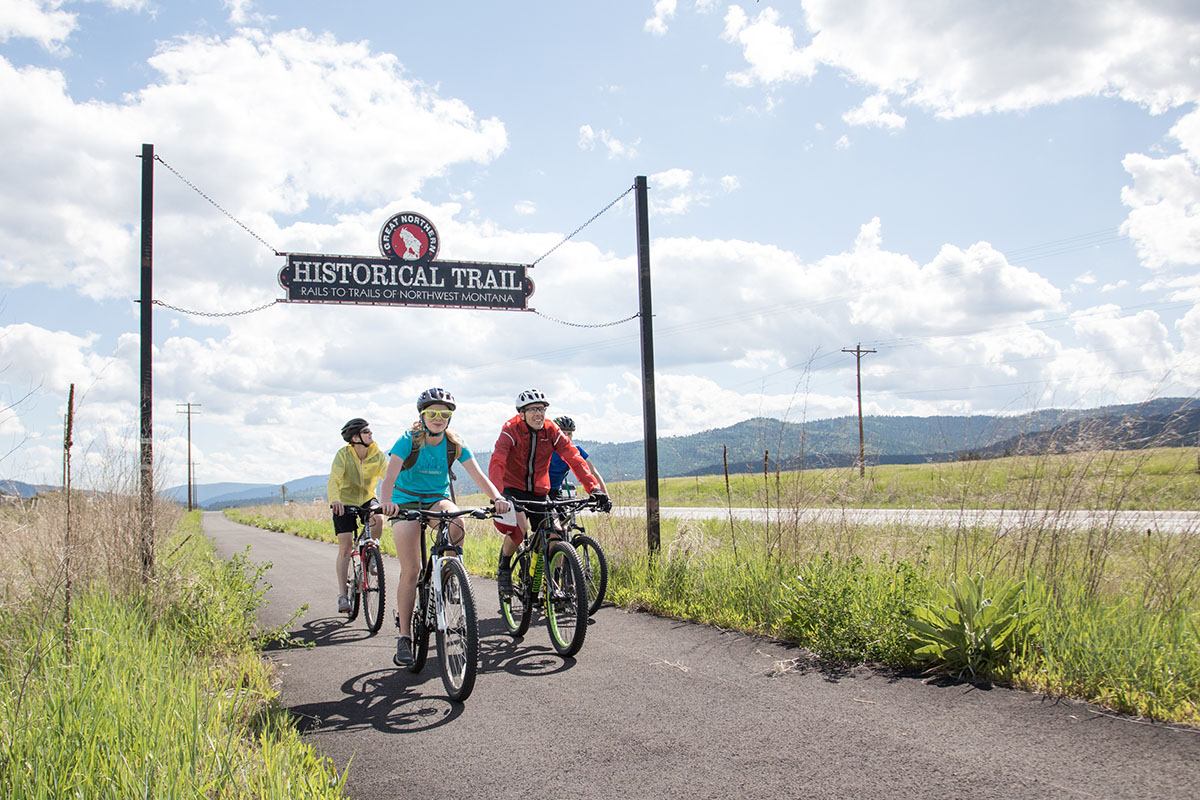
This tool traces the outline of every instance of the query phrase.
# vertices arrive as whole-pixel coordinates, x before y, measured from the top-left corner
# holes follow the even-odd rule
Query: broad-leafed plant
[[[915,660],[928,666],[927,673],[944,672],[961,677],[969,673],[973,678],[1006,676],[1013,654],[1040,630],[1041,611],[1027,603],[1025,581],[1001,582],[986,579],[980,572],[959,580],[951,579],[949,588],[937,587],[932,601],[916,608],[907,625],[914,631],[909,640]]]

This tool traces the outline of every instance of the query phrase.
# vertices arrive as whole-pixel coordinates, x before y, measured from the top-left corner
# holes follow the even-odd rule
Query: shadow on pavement
[[[319,618],[307,621],[299,628],[288,631],[284,640],[272,639],[263,649],[267,652],[298,647],[319,647],[365,641],[377,635],[382,635],[384,629],[378,634],[372,634],[359,617],[355,622],[348,622],[344,617],[336,616]]]
[[[387,733],[414,733],[430,730],[451,722],[462,714],[464,707],[441,695],[441,684],[436,661],[431,660],[419,674],[414,675],[404,670],[392,668],[366,672],[347,679],[341,686],[344,697],[339,700],[293,706],[287,710],[295,718],[297,727],[304,733],[372,729]],[[437,682],[437,692],[419,693],[416,688],[429,681]]]

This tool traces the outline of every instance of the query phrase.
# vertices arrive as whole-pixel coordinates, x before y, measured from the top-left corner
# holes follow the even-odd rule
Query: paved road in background
[[[1184,511],[1120,511],[1114,512],[1034,510],[918,509],[830,508],[778,509],[733,508],[661,507],[659,516],[686,519],[726,519],[731,515],[738,520],[767,521],[827,522],[832,521],[876,525],[904,524],[919,527],[938,525],[994,528],[1002,532],[1020,528],[1060,528],[1079,529],[1111,527],[1115,529],[1150,530],[1162,533],[1180,533],[1200,530],[1200,512]],[[640,507],[616,507],[612,512],[626,516],[645,516],[645,509]]]
[[[333,612],[333,545],[234,524],[218,512],[204,513],[205,531],[225,557],[249,548],[252,561],[272,563],[261,624],[282,625],[311,646],[271,651],[282,682],[282,701],[297,718],[310,743],[350,772],[349,796],[363,800],[404,797],[709,798],[1179,798],[1200,796],[1200,731],[1114,716],[1090,705],[997,688],[932,682],[870,669],[820,666],[782,643],[609,607],[597,612],[577,659],[557,657],[539,619],[521,641],[501,632],[493,580],[472,578],[481,613],[481,672],[474,692],[463,706],[446,700],[434,657],[419,676],[392,667],[391,597],[384,630],[370,637],[360,618],[351,624]],[[387,585],[393,586],[399,562],[386,558]],[[292,614],[306,603],[310,609],[294,620]]]

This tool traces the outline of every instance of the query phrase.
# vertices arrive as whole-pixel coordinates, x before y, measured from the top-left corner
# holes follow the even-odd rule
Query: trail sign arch
[[[397,305],[427,307],[472,308],[525,311],[535,286],[528,274],[533,265],[489,262],[443,261],[436,258],[441,242],[437,229],[429,219],[415,212],[401,212],[390,217],[381,228],[379,238],[380,257],[302,253],[281,253],[286,260],[278,275],[279,284],[287,291],[287,302]]]

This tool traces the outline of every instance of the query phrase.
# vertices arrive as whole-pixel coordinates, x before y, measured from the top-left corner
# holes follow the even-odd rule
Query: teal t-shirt
[[[417,501],[432,502],[450,496],[450,480],[447,465],[447,440],[444,435],[437,445],[426,443],[418,450],[417,460],[410,469],[400,471],[391,494],[391,502],[398,504]],[[412,447],[412,431],[406,431],[389,450],[389,455],[394,455],[402,460],[408,457]],[[472,458],[472,452],[463,441],[458,463],[462,463]]]

